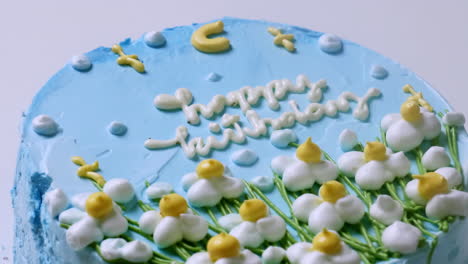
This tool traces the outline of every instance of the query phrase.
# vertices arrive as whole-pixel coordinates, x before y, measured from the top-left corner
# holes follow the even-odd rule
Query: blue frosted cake
[[[467,230],[468,200],[461,162],[468,153],[463,114],[454,112],[435,90],[406,68],[366,48],[333,35],[287,25],[231,18],[173,28],[158,32],[150,32],[136,40],[127,39],[109,48],[103,47],[72,58],[38,93],[24,119],[15,185],[12,194],[16,218],[15,263],[105,263],[274,264],[468,263],[468,253],[464,248]]]

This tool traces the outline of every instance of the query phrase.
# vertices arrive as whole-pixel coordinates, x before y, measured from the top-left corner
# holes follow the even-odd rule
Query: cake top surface
[[[209,158],[223,163],[225,175],[250,182],[258,176],[272,177],[272,161],[279,156],[295,156],[305,162],[313,162],[314,147],[306,147],[303,153],[291,145],[278,147],[285,139],[273,139],[273,130],[292,129],[277,137],[296,138],[299,144],[309,138],[336,161],[344,154],[338,140],[345,129],[354,130],[362,144],[382,136],[381,121],[388,114],[401,112],[405,120],[411,119],[411,110],[401,110],[404,101],[420,92],[436,113],[451,109],[436,91],[412,72],[395,62],[359,45],[331,35],[283,24],[223,17],[221,32],[216,20],[203,25],[197,24],[166,29],[160,33],[149,33],[136,40],[128,39],[111,48],[101,47],[73,60],[49,80],[35,98],[25,118],[22,139],[21,166],[29,173],[45,173],[52,179],[51,188],[60,188],[69,197],[79,193],[96,191],[94,186],[76,175],[77,165],[99,161],[100,174],[108,181],[115,178],[129,179],[139,200],[150,202],[146,195],[147,183],[166,182],[174,186],[174,192],[187,198],[187,191],[181,182],[184,175],[198,170],[197,165]],[[267,195],[284,213],[289,210],[279,191],[275,190]],[[390,155],[367,152],[363,149],[366,160],[386,160]],[[129,207],[124,214],[130,218],[139,219],[141,212],[137,207]],[[208,41],[202,37],[207,33],[214,32],[219,41],[213,45],[204,46]],[[239,139],[224,134],[227,129],[244,131],[244,137]],[[213,25],[200,35],[194,42],[194,32],[207,25]],[[205,148],[192,148],[198,137],[203,138]],[[273,86],[285,94],[268,94],[264,91]],[[458,135],[458,142],[462,147],[466,142],[466,133]],[[217,140],[211,149],[205,146],[213,135]],[[70,157],[81,156],[85,161],[72,163]],[[411,170],[415,175],[418,170],[417,164],[412,161]],[[458,153],[462,161],[466,154],[463,147]],[[53,119],[36,119],[41,113]],[[417,112],[425,106],[418,100]],[[401,88],[411,83],[406,93]],[[309,111],[309,115],[302,116],[297,113]],[[334,202],[344,196],[329,199]],[[379,146],[367,144],[371,148]],[[332,236],[325,232],[324,237]]]

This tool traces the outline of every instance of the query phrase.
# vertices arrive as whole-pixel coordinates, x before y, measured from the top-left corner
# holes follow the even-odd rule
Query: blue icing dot
[[[32,122],[33,130],[38,134],[44,136],[53,136],[57,134],[59,130],[58,124],[50,117],[46,115],[39,115],[34,118]]]
[[[217,81],[221,80],[222,76],[214,72],[212,72],[208,74],[206,78],[206,80],[213,82],[217,82]]]
[[[273,131],[270,137],[270,141],[275,147],[279,148],[283,148],[287,147],[289,143],[297,141],[297,137],[294,131],[290,129],[284,129],[282,130],[277,130]]]
[[[113,121],[109,126],[109,132],[114,135],[119,136],[123,136],[127,131],[127,126],[121,122]]]
[[[249,149],[242,149],[235,152],[231,155],[231,159],[236,165],[243,166],[249,166],[254,164],[258,159],[258,155],[253,151]]]
[[[155,48],[163,46],[166,42],[166,38],[164,36],[161,32],[152,31],[145,34],[144,39],[145,43],[149,46]]]
[[[377,65],[373,65],[370,72],[371,76],[376,79],[384,79],[388,76],[388,72],[383,66]]]
[[[320,49],[325,52],[330,54],[337,53],[341,52],[343,47],[342,40],[337,36],[333,34],[330,34],[326,33],[322,35],[321,35],[318,41]]]
[[[254,178],[251,182],[263,192],[271,192],[274,188],[274,182],[273,177],[262,176],[258,176]]]
[[[78,56],[73,56],[71,60],[71,64],[74,69],[78,71],[87,71],[91,68],[92,64],[90,59],[85,55],[76,55]]]

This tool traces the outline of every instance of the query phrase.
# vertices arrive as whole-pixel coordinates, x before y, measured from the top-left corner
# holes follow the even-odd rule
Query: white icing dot
[[[170,183],[162,182],[156,182],[147,188],[146,193],[149,198],[153,199],[157,199],[162,198],[162,196],[169,194],[173,191],[173,188],[171,184]]]
[[[57,134],[59,130],[58,124],[49,116],[45,115],[42,114],[35,117],[32,121],[32,126],[34,131],[38,134],[44,136],[53,136]]]
[[[166,39],[162,33],[160,32],[153,31],[146,33],[144,37],[144,40],[147,45],[153,48],[161,47],[162,46],[166,43]]]
[[[71,60],[71,64],[74,69],[78,71],[89,71],[92,66],[91,60],[85,55],[76,55],[78,56],[73,56]]]
[[[382,234],[382,241],[385,247],[391,251],[406,254],[412,253],[416,251],[419,241],[421,237],[421,231],[415,227],[409,224],[397,221],[391,225],[384,230]]]
[[[349,129],[345,129],[340,133],[339,138],[339,144],[342,150],[344,151],[348,151],[352,149],[358,144],[358,140],[357,136],[355,132]]]
[[[114,122],[111,122],[108,128],[109,132],[114,135],[118,136],[122,136],[126,134],[127,130],[127,126],[126,125],[122,123],[117,121],[112,121]]]
[[[278,148],[283,148],[287,147],[289,143],[294,142],[296,142],[297,138],[297,137],[294,131],[290,129],[283,129],[281,130],[276,130],[271,133],[270,140],[271,144]]]
[[[222,76],[214,72],[209,73],[206,77],[207,82],[208,81],[215,82],[220,81],[222,78]]]
[[[379,65],[372,65],[370,73],[373,78],[378,79],[384,79],[388,76],[388,72],[383,66]]]
[[[445,114],[442,119],[443,123],[450,126],[463,126],[465,123],[465,117],[463,113],[459,112],[449,112]]]
[[[248,166],[252,165],[258,160],[258,156],[253,150],[247,149],[242,149],[235,152],[231,155],[231,159],[236,165],[243,166]]]
[[[320,49],[325,52],[330,54],[337,53],[341,52],[343,47],[342,40],[337,36],[333,34],[330,34],[326,33],[321,36],[320,37],[318,41]]]
[[[251,180],[252,184],[253,184],[263,192],[267,192],[265,193],[271,192],[274,188],[274,182],[273,177],[263,176],[258,176]]]
[[[124,245],[120,250],[122,258],[130,262],[137,263],[142,263],[147,261],[153,256],[153,252],[151,247],[146,243],[138,240],[134,240]]]

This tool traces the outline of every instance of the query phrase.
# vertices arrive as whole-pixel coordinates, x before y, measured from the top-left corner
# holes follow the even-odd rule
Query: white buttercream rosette
[[[188,201],[193,205],[199,207],[209,207],[217,205],[221,200],[222,198],[231,199],[240,197],[244,191],[244,184],[242,180],[231,176],[224,172],[224,167],[218,160],[209,159],[201,162],[197,167],[197,171],[195,172],[189,173],[183,176],[182,181],[183,187],[187,194]],[[216,168],[214,174],[210,171],[212,168]]]
[[[417,204],[426,206],[425,210],[428,217],[436,219],[442,219],[448,216],[468,216],[468,193],[453,189],[462,183],[462,176],[456,169],[449,167],[438,168],[435,172],[426,173],[425,175],[413,176],[417,178],[407,183],[405,191],[409,198],[413,200]],[[424,194],[424,189],[421,188],[429,189],[432,194]]]
[[[334,180],[323,184],[320,190],[321,197],[313,194],[304,194],[300,196],[294,201],[292,206],[294,216],[299,220],[308,223],[309,229],[316,234],[325,228],[332,230],[338,231],[343,227],[345,223],[354,224],[358,223],[361,220],[365,213],[365,205],[360,199],[352,195],[347,195],[344,193],[344,186]]]
[[[266,205],[262,201],[255,199],[244,201],[240,209],[240,214],[231,214],[223,216],[219,219],[219,223],[228,231],[230,231],[229,234],[235,237],[239,240],[241,246],[255,248],[260,246],[264,241],[273,242],[277,242],[283,238],[286,232],[286,223],[280,216],[274,215],[268,215],[268,210]],[[253,203],[260,204],[257,206]],[[254,214],[256,216],[249,217]],[[260,214],[260,211],[265,211]]]
[[[425,140],[431,140],[438,136],[441,132],[441,125],[435,114],[426,110],[425,108],[419,107],[419,117],[414,118],[418,120],[408,121],[402,117],[403,112],[405,115],[405,105],[411,102],[405,102],[402,108],[402,114],[398,113],[387,114],[381,121],[381,127],[384,132],[386,132],[386,139],[390,148],[396,151],[408,151],[413,149],[420,145]],[[408,115],[415,114],[413,113],[408,113]]]
[[[249,250],[245,249],[238,255],[239,256],[222,258],[215,261],[211,260],[208,252],[200,252],[193,255],[184,263],[189,264],[262,264],[262,260],[256,255]]]
[[[129,242],[121,238],[110,238],[103,240],[100,244],[100,253],[103,258],[107,261],[112,261],[121,259],[133,263],[143,263],[151,259],[153,255],[153,251],[151,247],[147,243],[142,241],[136,240]]]
[[[112,210],[109,214],[102,218],[96,218],[88,214],[85,210],[86,201],[91,194],[92,193],[82,193],[72,197],[71,202],[74,207],[63,211],[59,216],[60,223],[70,225],[66,232],[66,239],[71,248],[78,250],[82,249],[94,242],[99,242],[105,237],[116,237],[126,232],[128,228],[128,222],[122,214],[121,208],[116,204],[114,202]]]
[[[316,249],[317,245],[314,245],[315,242],[312,243],[302,242],[297,243],[289,247],[286,252],[287,257],[291,264],[355,264],[359,264],[361,260],[358,254],[347,245],[340,240],[334,242],[339,244],[339,250],[336,252],[329,253],[321,251],[320,248]],[[323,231],[325,232],[332,233],[338,236],[335,232],[331,231]]]
[[[388,148],[384,150],[386,156],[386,160],[372,160],[366,161],[366,156],[365,152],[355,151],[344,153],[338,160],[338,166],[341,172],[350,177],[354,177],[357,184],[362,188],[366,190],[378,190],[387,182],[391,182],[397,177],[404,177],[409,173],[411,165],[409,159],[405,156],[403,152],[394,153]],[[366,147],[374,145],[383,144],[378,142],[369,142]],[[374,147],[369,147],[369,149],[376,148]]]

